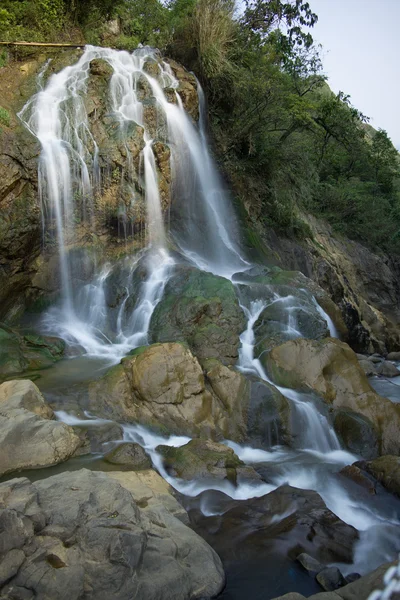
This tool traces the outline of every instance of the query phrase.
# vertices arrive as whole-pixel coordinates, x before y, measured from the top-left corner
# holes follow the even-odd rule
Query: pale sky
[[[342,91],[351,96],[352,104],[370,118],[370,123],[373,127],[385,129],[395,145],[400,150],[400,0],[309,0],[310,7],[319,17],[318,22],[311,32],[315,41],[323,46],[322,59],[325,73],[328,77],[328,83],[334,92]]]

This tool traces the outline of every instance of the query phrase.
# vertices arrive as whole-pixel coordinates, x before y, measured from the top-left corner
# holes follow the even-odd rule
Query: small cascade
[[[246,270],[250,265],[241,255],[238,245],[234,241],[237,227],[229,198],[214,164],[209,154],[205,130],[205,121],[204,117],[205,107],[204,95],[199,83],[198,86],[200,121],[200,135],[185,111],[179,97],[177,111],[174,107],[169,109],[168,119],[174,151],[172,159],[174,190],[174,200],[176,208],[176,224],[174,235],[179,246],[185,255],[196,267],[230,279],[234,273]]]
[[[151,458],[154,466],[166,481],[175,489],[182,494],[190,497],[194,497],[207,490],[216,490],[224,493],[234,499],[239,500],[243,500],[252,497],[260,497],[276,489],[276,486],[265,483],[261,483],[255,486],[247,483],[240,483],[236,486],[227,480],[203,481],[187,481],[176,478],[168,474],[164,466],[162,457],[156,451],[157,446],[164,445],[179,447],[189,442],[191,438],[184,436],[173,436],[166,438],[153,433],[144,427],[139,425],[124,425],[124,441],[136,442],[142,446]]]
[[[318,303],[314,297],[313,300],[317,310],[322,317],[326,322],[329,330],[330,336],[336,338],[340,338],[339,332],[338,331],[332,319],[331,318]]]
[[[259,359],[254,359],[254,324],[266,306],[261,300],[254,300],[250,302],[249,308],[241,305],[248,320],[246,329],[240,337],[242,343],[239,353],[238,369],[243,372],[252,373],[274,386],[290,401],[296,413],[297,448],[312,450],[322,453],[328,453],[340,449],[339,441],[332,427],[325,416],[317,409],[309,395],[275,385],[268,377]],[[281,300],[275,298],[274,302]]]

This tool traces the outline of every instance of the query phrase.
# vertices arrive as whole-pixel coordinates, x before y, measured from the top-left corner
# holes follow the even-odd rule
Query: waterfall
[[[61,302],[45,314],[44,323],[48,330],[83,348],[90,355],[106,356],[117,360],[138,343],[147,343],[147,333],[152,313],[162,295],[175,263],[168,249],[168,233],[174,239],[185,259],[201,269],[230,278],[235,272],[244,270],[250,265],[241,257],[238,245],[233,241],[236,224],[229,200],[208,151],[204,125],[204,94],[198,86],[201,119],[199,131],[186,111],[177,90],[179,85],[169,64],[160,60],[156,50],[146,47],[131,53],[87,45],[78,62],[49,77],[44,85],[41,71],[40,88],[18,115],[40,142],[39,187],[44,225],[54,223],[58,251],[61,292]],[[95,211],[95,199],[103,184],[99,160],[99,146],[91,129],[86,100],[91,64],[96,59],[103,59],[111,68],[108,96],[109,112],[107,116],[116,127],[126,157],[127,171],[124,176],[131,189],[131,205],[137,201],[133,182],[141,178],[145,192],[147,253],[143,260],[148,276],[137,296],[136,305],[130,318],[125,318],[121,310],[127,307],[137,262],[134,257],[125,289],[126,295],[116,322],[105,301],[105,288],[114,268],[100,267],[101,273],[94,276],[89,284],[76,288],[71,277],[76,270],[71,257],[71,251],[82,236],[79,229],[81,220],[91,227]],[[165,119],[165,136],[171,153],[173,208],[176,224],[170,233],[165,229],[154,145],[154,132],[144,116],[149,105],[143,91],[144,85],[148,88],[155,111],[161,111]],[[133,126],[141,131],[140,173],[136,172],[130,144]],[[158,73],[146,70],[146,61],[157,65]],[[120,210],[125,238],[127,228],[123,218],[126,211],[123,205]],[[52,236],[52,226],[44,232]],[[102,259],[95,257],[96,268]],[[175,98],[171,102],[171,90]]]
[[[198,82],[200,121],[200,135],[186,114],[181,101],[178,102],[179,111],[171,110],[171,120],[174,145],[178,151],[173,157],[173,178],[179,213],[177,220],[177,230],[175,236],[180,247],[192,263],[199,268],[229,278],[236,273],[245,270],[251,266],[241,255],[238,247],[234,240],[237,227],[229,199],[213,161],[209,154],[204,120],[205,104],[203,90]]]

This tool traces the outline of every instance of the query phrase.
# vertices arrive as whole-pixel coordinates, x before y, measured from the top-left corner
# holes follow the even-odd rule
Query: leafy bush
[[[0,106],[0,124],[1,124],[8,127],[10,124],[10,115],[8,111]]]

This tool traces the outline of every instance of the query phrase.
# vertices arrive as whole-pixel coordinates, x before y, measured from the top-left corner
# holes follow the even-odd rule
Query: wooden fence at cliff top
[[[8,42],[0,41],[0,45],[4,45],[25,46],[31,46],[54,47],[63,47],[80,48],[86,45],[85,44],[57,43],[51,43],[29,42]]]

